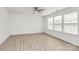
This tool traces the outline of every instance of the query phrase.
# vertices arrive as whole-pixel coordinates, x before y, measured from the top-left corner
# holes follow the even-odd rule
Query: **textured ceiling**
[[[50,14],[54,12],[56,12],[56,8],[58,10],[64,9],[66,7],[39,7],[39,9],[43,9],[46,10],[41,12],[43,13],[36,13],[34,14],[33,11],[34,10],[33,7],[8,7],[8,10],[13,13],[24,14],[28,15],[37,15],[44,16]]]

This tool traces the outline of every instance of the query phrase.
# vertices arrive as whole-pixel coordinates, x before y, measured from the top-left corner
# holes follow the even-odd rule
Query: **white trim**
[[[79,10],[78,13],[78,19],[77,17],[78,23],[78,36],[79,34]]]

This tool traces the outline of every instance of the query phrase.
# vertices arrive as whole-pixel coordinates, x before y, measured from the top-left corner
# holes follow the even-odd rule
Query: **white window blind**
[[[49,17],[51,18],[48,18],[48,30],[53,30],[53,17]]]
[[[78,16],[77,18],[78,14],[77,12],[72,12],[74,13],[71,13],[64,15],[64,32],[72,34],[78,34],[78,18],[77,20]]]
[[[57,31],[62,31],[62,16],[61,15],[59,16],[54,17],[54,30]]]

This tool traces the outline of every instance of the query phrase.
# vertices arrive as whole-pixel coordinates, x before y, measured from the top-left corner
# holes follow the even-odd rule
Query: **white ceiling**
[[[37,15],[44,16],[50,14],[54,12],[56,12],[56,8],[58,10],[64,9],[66,7],[39,7],[39,9],[44,9],[46,10],[41,12],[43,13],[38,13],[34,14],[33,11],[34,10],[33,7],[8,7],[8,10],[13,13],[16,13],[29,15]]]

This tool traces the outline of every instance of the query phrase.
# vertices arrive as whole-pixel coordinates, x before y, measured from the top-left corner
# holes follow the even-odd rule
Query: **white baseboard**
[[[27,34],[31,34],[40,33],[44,33],[42,32],[34,32],[30,33],[20,33],[10,34],[13,35],[18,35]]]

